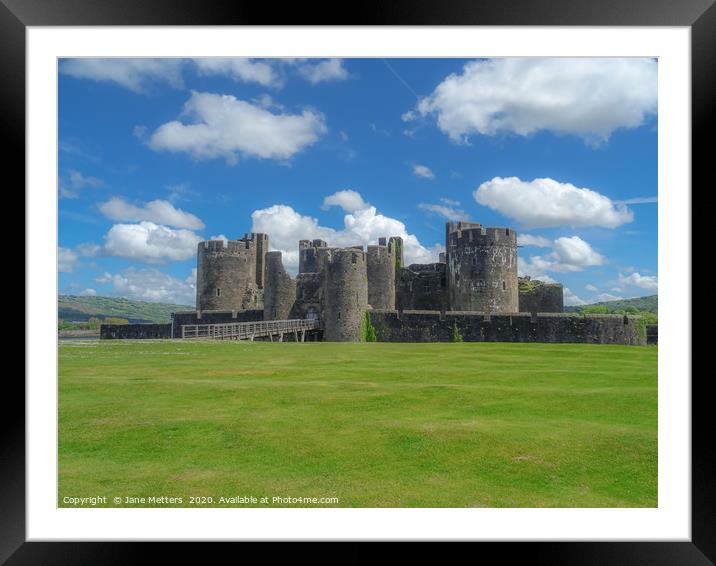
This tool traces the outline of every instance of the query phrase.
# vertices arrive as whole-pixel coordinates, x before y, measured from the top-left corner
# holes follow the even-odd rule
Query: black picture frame
[[[167,0],[0,0],[0,47],[2,74],[0,114],[7,144],[6,161],[15,187],[25,186],[25,28],[29,26],[106,25],[316,25],[318,14],[326,25],[387,25],[634,26],[690,26],[692,37],[692,186],[707,180],[709,122],[716,105],[716,5],[713,0],[519,0],[363,1],[347,12],[342,4],[316,6],[313,11],[303,3],[282,5],[280,11],[267,4],[238,2]],[[716,563],[716,490],[711,401],[706,389],[710,371],[700,375],[672,377],[692,380],[692,535],[691,542],[567,542],[481,543],[480,551],[499,551],[500,561],[524,560],[533,563],[566,564],[660,564],[703,565]],[[134,564],[161,554],[163,562],[178,552],[183,560],[209,562],[215,550],[205,545],[121,542],[25,542],[25,444],[24,383],[9,371],[4,378],[0,458],[0,562],[13,566],[23,564]]]

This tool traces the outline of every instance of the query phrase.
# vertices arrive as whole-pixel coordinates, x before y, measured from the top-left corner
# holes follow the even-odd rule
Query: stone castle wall
[[[475,223],[459,222],[455,223],[449,222],[446,226],[446,245],[447,277],[450,311],[471,311],[497,313],[519,312],[516,232],[508,228],[487,228]]]
[[[284,268],[282,260],[282,253],[278,251],[267,253],[266,264],[266,275],[264,289],[264,320],[287,320],[296,300],[296,281],[291,278]]]
[[[527,279],[525,280],[520,280],[519,293],[519,312],[536,313],[560,313],[564,312],[564,290],[562,284],[552,284]]]
[[[268,246],[268,240],[265,234],[249,234],[244,239],[227,241],[215,240],[200,242],[197,249],[197,297],[196,306],[197,310],[242,310],[263,308],[263,284],[266,254]]]
[[[615,315],[597,315],[575,316],[567,314],[546,314],[532,315],[524,313],[488,316],[482,313],[465,312],[407,311],[369,311],[372,324],[375,328],[378,341],[387,342],[452,342],[456,327],[465,342],[528,342],[644,345],[647,338],[640,329],[638,317]]]
[[[367,266],[366,254],[362,249],[350,248],[331,249],[326,257],[323,304],[324,340],[341,342],[350,341],[356,342],[361,340],[360,331],[368,303]]]
[[[167,339],[172,337],[172,323],[160,324],[153,324],[141,323],[139,324],[101,324],[100,329],[100,339]]]
[[[302,273],[297,276],[296,283],[296,298],[289,315],[290,319],[320,318],[323,310],[323,272],[319,273]]]
[[[431,264],[414,264],[399,270],[396,286],[396,310],[437,310],[441,311],[448,310],[448,299],[446,267],[446,263],[435,263]]]
[[[456,327],[465,341],[554,342],[640,344],[646,340],[644,326],[631,317],[601,315],[563,316],[563,286],[517,277],[517,235],[512,229],[487,227],[471,222],[447,222],[446,227],[446,249],[437,263],[404,266],[402,238],[379,238],[377,245],[330,249],[324,240],[300,240],[299,245],[299,272],[295,279],[289,276],[283,265],[281,252],[268,252],[268,237],[263,234],[248,234],[242,240],[199,243],[197,263],[197,307],[201,310],[192,318],[188,313],[176,313],[172,329],[175,337],[181,334],[181,324],[213,323],[294,318],[319,318],[322,322],[324,339],[328,341],[359,341],[365,313],[369,312],[380,341],[451,341]]]
[[[320,271],[319,260],[319,253],[327,248],[327,244],[325,241],[318,239],[312,240],[299,240],[299,273],[314,273]]]
[[[385,238],[381,238],[378,245],[369,245],[367,249],[367,272],[368,294],[368,304],[377,309],[394,309],[396,289],[395,285],[396,275],[396,261],[391,246],[386,245]]]

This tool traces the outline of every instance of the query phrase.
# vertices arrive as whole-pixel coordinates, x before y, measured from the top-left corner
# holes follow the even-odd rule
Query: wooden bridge
[[[286,336],[291,336],[297,342],[304,342],[306,332],[320,329],[320,321],[316,319],[293,319],[270,321],[211,324],[198,324],[182,325],[182,338],[189,339],[249,340],[253,341],[256,338],[267,337],[272,341],[276,340],[282,342]]]

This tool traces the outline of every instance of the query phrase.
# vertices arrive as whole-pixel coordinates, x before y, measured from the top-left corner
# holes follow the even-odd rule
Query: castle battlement
[[[356,247],[334,248],[328,248],[325,253],[326,265],[349,264],[365,264],[367,260],[367,256],[361,245]]]
[[[379,244],[377,245],[367,245],[367,254],[370,256],[379,257],[392,258],[393,253],[391,248],[384,244],[384,245]]]
[[[440,262],[425,264],[412,264],[407,267],[408,270],[415,273],[422,273],[441,272],[445,272],[445,264]]]
[[[299,273],[305,273],[316,272],[320,270],[320,256],[325,250],[329,249],[326,242],[320,239],[308,240],[299,240]]]
[[[318,248],[327,248],[327,244],[324,240],[317,239],[311,240],[306,239],[302,240],[299,240],[299,249]]]
[[[453,231],[448,236],[447,246],[449,250],[456,246],[485,245],[493,245],[497,244],[512,245],[516,245],[516,233],[512,228],[496,227],[480,227]]]
[[[208,252],[213,252],[239,254],[255,253],[256,246],[251,241],[237,240],[209,240],[198,243],[198,249],[199,253]]]
[[[243,238],[234,240],[208,240],[199,242],[198,247],[199,252],[204,251],[214,251],[219,252],[223,251],[236,252],[240,252],[243,250],[256,250],[264,247],[268,248],[268,235],[260,233],[246,233]]]

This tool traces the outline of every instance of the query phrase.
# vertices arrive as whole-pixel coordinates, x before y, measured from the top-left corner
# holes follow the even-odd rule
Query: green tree
[[[463,342],[463,337],[458,327],[456,322],[454,322],[453,327],[452,343],[453,342]]]
[[[584,314],[608,314],[609,310],[607,306],[603,305],[590,305],[584,307],[581,312]]]
[[[376,332],[370,318],[370,314],[366,311],[364,315],[362,326],[362,335],[363,341],[368,342],[377,342],[377,337]]]
[[[115,317],[105,317],[103,321],[103,323],[108,324],[129,324],[129,320],[125,318]]]

